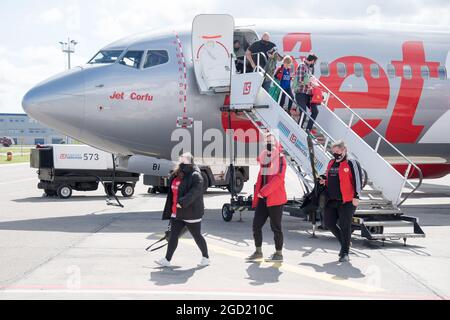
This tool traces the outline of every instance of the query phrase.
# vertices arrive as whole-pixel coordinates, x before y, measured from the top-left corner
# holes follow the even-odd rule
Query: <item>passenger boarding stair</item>
[[[401,205],[421,186],[422,177],[416,186],[410,181],[409,177],[413,172],[421,175],[420,169],[324,85],[317,80],[324,91],[326,98],[324,103],[319,108],[320,112],[315,124],[314,134],[309,134],[314,146],[314,162],[317,173],[321,175],[326,172],[328,164],[332,157],[330,153],[330,147],[333,142],[342,139],[346,141],[352,158],[358,160],[367,175],[367,183],[362,194],[361,203],[355,215],[354,222],[355,229],[360,230],[362,236],[370,240],[387,240],[402,239],[406,242],[407,238],[425,237],[424,233],[420,227],[416,218],[405,216],[400,209]],[[262,86],[264,76],[271,80],[272,86],[276,86],[283,92],[280,86],[258,64],[256,72],[231,75],[230,111],[243,112],[261,132],[271,131],[277,133],[290,167],[295,171],[299,178],[307,188],[311,190],[315,183],[314,171],[311,165],[311,158],[308,146],[308,134],[299,124],[309,120],[309,115],[302,114],[300,121],[295,120],[280,106],[281,94],[277,102]],[[408,166],[405,174],[400,174],[379,152],[383,145],[383,150],[391,149],[392,153],[401,158]],[[371,146],[351,128],[358,122],[362,122],[376,139],[376,146]],[[331,110],[328,106],[332,99],[341,105],[339,115]],[[405,186],[413,189],[408,194],[403,194]]]
[[[320,107],[320,112],[315,124],[315,133],[308,139],[308,133],[299,126],[308,115],[303,114],[300,122],[296,121],[261,87],[265,76],[272,82],[272,86],[280,86],[261,67],[260,61],[266,57],[259,55],[255,58],[256,72],[246,73],[247,62],[244,56],[244,74],[236,74],[233,52],[234,33],[236,29],[234,17],[223,14],[204,14],[195,17],[192,28],[192,53],[194,70],[200,93],[206,95],[230,93],[230,106],[227,111],[244,113],[261,132],[276,131],[290,165],[307,188],[312,189],[316,181],[314,173],[324,174],[331,157],[329,152],[330,146],[335,140],[344,139],[347,143],[351,156],[360,162],[368,177],[354,223],[355,228],[361,230],[361,235],[371,240],[404,239],[425,236],[418,223],[417,219],[405,216],[400,209],[401,205],[421,186],[422,178],[417,185],[413,185],[409,178],[412,173],[417,174],[422,177],[421,170],[356,113],[335,94],[317,80],[324,90],[327,96],[325,103]],[[388,162],[383,157],[380,151],[386,152],[389,148],[389,154],[402,159],[407,166],[407,170],[402,175]],[[352,129],[355,124],[364,127],[371,137],[375,137],[375,145],[371,146]],[[231,209],[248,207],[248,201],[238,200],[238,205],[231,204]],[[228,222],[231,216],[227,212],[225,205],[222,214]],[[330,108],[330,102],[340,107],[337,113]],[[413,190],[403,195],[404,187],[409,187]],[[179,54],[183,58],[182,47]],[[312,141],[313,147],[307,144]]]

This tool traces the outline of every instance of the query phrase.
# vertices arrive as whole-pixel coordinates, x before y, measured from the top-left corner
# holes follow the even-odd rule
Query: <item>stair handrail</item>
[[[355,117],[364,124],[374,133],[378,136],[378,138],[375,149],[369,145],[374,151],[378,153],[381,142],[384,142],[390,147],[401,157],[407,162],[408,166],[405,172],[404,178],[406,183],[413,189],[411,192],[406,195],[398,205],[401,206],[407,200],[420,188],[423,183],[423,173],[419,166],[418,166],[382,135],[365,120],[360,116],[348,105],[324,84],[314,76],[313,77],[317,82],[317,83],[339,102],[348,110],[350,111],[352,115],[349,123],[345,125],[347,125],[352,131],[351,127]],[[415,187],[409,180],[409,176],[413,167],[416,170],[419,176],[419,182]],[[330,96],[328,96],[324,104],[329,110],[329,100]]]
[[[317,129],[321,132],[329,139],[332,143],[336,141],[321,125],[317,123],[315,119],[313,119],[306,111],[305,113],[302,109],[302,115],[299,120],[299,124],[303,123],[305,117],[309,120],[313,121],[313,122]],[[275,85],[279,90],[280,88],[280,96],[277,102],[278,102],[278,106],[285,112],[286,112],[280,105],[281,95],[284,94],[289,100],[293,102],[294,105],[298,108],[300,108],[296,101],[290,97],[286,91],[271,77],[271,76],[267,75],[266,76],[272,83],[272,85]],[[326,147],[328,143],[325,143],[324,145],[327,152]]]
[[[323,104],[329,109],[329,104],[330,94],[348,110],[350,111],[352,115],[349,123],[344,123],[348,128],[353,131],[352,126],[355,117],[369,128],[373,132],[378,136],[378,139],[375,148],[368,144],[377,154],[382,141],[384,142],[397,153],[400,157],[404,159],[408,165],[407,169],[405,170],[404,181],[413,189],[404,197],[402,197],[402,191],[399,196],[400,202],[397,206],[399,207],[405,203],[422,185],[424,179],[422,170],[396,147],[360,116],[322,82],[314,76],[311,77],[316,80],[320,87],[326,90],[329,94],[326,100]],[[267,78],[280,89],[280,92],[285,94],[287,98],[293,102],[298,109],[299,107],[296,101],[289,96],[285,90],[281,88],[281,87],[265,69],[261,67],[260,62],[261,61],[260,56],[267,59],[264,53],[257,53],[257,61],[255,71],[263,73],[264,77]],[[325,152],[328,152],[327,148],[329,141],[333,142],[336,140],[325,130],[306,112],[303,112],[299,123],[303,123],[305,116],[315,124],[316,128],[326,135],[327,139],[324,145]],[[413,167],[419,175],[419,182],[415,187],[409,180],[409,176]],[[244,73],[247,73],[247,57],[245,54],[244,59]],[[280,105],[281,94],[278,103]]]
[[[272,76],[267,73],[265,69],[260,66],[260,56],[265,57],[265,53],[260,53],[259,52],[255,70],[261,73],[271,81],[272,85],[274,85],[280,89],[280,95],[278,101],[278,105],[282,108],[280,105],[282,93],[286,96],[288,100],[292,101],[295,106],[300,110],[300,108],[295,99],[291,98],[289,94],[280,86]],[[330,140],[328,141],[332,143],[336,141],[330,134],[307,113],[302,110],[302,115],[299,120],[299,123],[303,123],[305,116],[309,120],[313,122],[317,129],[318,129]],[[246,72],[247,58],[248,57],[244,56],[244,75]],[[328,152],[327,147],[328,143],[325,143],[324,146],[325,151]]]

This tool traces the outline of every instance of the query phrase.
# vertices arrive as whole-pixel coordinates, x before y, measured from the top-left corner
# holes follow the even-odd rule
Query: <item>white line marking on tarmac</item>
[[[33,181],[37,180],[34,178],[29,178],[27,179],[16,180],[5,182],[0,182],[0,185],[7,185],[19,183]]]
[[[280,264],[268,263],[262,262],[261,265],[273,267],[278,269],[297,274],[307,277],[327,282],[336,285],[358,290],[364,292],[383,292],[387,291],[379,287],[372,286],[364,283],[361,283],[341,278],[331,275],[317,272],[309,270],[305,268],[292,265],[285,263]],[[217,253],[237,258],[244,260],[246,258],[245,254],[235,251],[230,250],[216,245],[212,245],[208,243],[208,249]],[[184,243],[193,246],[197,246],[193,240],[185,239],[180,239],[180,241]]]
[[[7,289],[0,292],[0,295],[9,294],[89,294],[109,294],[116,295],[120,294],[125,295],[145,295],[178,296],[184,296],[187,294],[195,296],[204,296],[229,297],[236,298],[236,297],[249,298],[291,299],[300,300],[318,300],[322,299],[329,300],[350,300],[356,297],[347,296],[336,296],[318,295],[292,294],[252,293],[217,291],[177,291],[135,290],[55,290],[48,289],[40,290],[39,289],[33,290],[23,290]],[[365,298],[358,297],[356,299],[360,300]],[[375,299],[373,297],[365,299]]]
[[[9,164],[0,164],[0,169],[12,167],[27,166],[31,165],[28,163],[30,162],[25,162],[25,163]]]

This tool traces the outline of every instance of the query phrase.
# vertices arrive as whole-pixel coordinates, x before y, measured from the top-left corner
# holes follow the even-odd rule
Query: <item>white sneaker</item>
[[[163,258],[157,261],[155,261],[155,263],[162,267],[170,267],[171,265],[171,263],[165,258]]]
[[[207,258],[203,257],[200,263],[199,265],[198,263],[198,267],[205,267],[210,265],[210,260]]]

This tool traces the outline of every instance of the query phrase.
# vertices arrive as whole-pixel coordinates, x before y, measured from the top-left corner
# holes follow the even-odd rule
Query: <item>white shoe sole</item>
[[[170,268],[171,267],[170,263],[169,265],[161,263],[157,261],[155,261],[156,264],[161,267],[166,268]]]
[[[210,260],[208,263],[201,263],[196,266],[200,267],[207,267],[211,265],[211,264]]]

